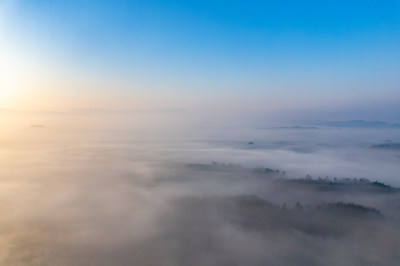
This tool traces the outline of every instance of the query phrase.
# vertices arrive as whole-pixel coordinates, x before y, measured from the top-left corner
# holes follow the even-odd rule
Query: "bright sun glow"
[[[7,21],[11,13],[13,7],[14,1],[0,1],[0,108],[11,108],[17,100],[17,96],[22,93],[22,91],[24,80],[23,74],[25,69],[19,55],[20,54],[9,41],[7,27]]]
[[[14,100],[17,93],[20,89],[20,85],[22,85],[22,79],[20,76],[22,68],[18,65],[17,60],[13,60],[12,56],[3,48],[0,52],[0,108],[4,108],[12,106]]]

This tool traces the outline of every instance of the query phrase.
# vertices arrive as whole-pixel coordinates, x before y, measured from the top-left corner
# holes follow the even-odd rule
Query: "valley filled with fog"
[[[358,125],[317,123],[260,123],[254,126],[236,124],[227,126],[201,125],[159,114],[122,116],[77,114],[49,115],[4,114],[0,116],[3,130],[0,134],[0,207],[3,213],[0,217],[0,264],[5,265],[217,265],[340,265],[344,260],[349,265],[397,265],[400,258],[400,175],[400,129],[395,126],[376,125],[362,126]]]

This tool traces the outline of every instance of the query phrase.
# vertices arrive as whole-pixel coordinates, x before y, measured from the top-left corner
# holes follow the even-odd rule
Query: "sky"
[[[181,1],[175,0],[153,1],[97,1],[0,0],[0,108],[31,110],[62,110],[78,108],[101,109],[153,109],[172,108],[193,109],[222,108],[234,110],[273,111],[334,111],[357,110],[363,118],[380,111],[382,119],[391,114],[400,121],[400,1],[309,1]]]

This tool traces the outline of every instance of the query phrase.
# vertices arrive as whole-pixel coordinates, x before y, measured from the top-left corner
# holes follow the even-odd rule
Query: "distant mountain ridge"
[[[321,126],[332,127],[337,127],[356,128],[399,128],[400,130],[400,124],[391,124],[386,122],[380,121],[375,121],[355,120],[351,120],[347,121],[329,121],[317,123],[317,125]]]
[[[273,127],[269,129],[318,129],[317,127],[311,126],[301,126],[295,125],[297,126],[289,126]]]
[[[374,149],[393,150],[400,150],[400,143],[396,143],[390,142],[392,143],[384,143],[373,145],[370,147]]]

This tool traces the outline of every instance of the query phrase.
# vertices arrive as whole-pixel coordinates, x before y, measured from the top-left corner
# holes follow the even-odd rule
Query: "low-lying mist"
[[[354,128],[302,127],[279,127],[267,124],[256,126],[200,126],[175,115],[94,116],[71,115],[1,116],[3,130],[0,134],[0,234],[0,265],[30,265],[47,266],[63,265],[330,265],[397,265],[400,260],[400,201],[399,178],[400,152],[396,145],[400,140],[399,129]]]

